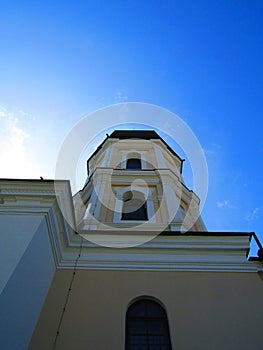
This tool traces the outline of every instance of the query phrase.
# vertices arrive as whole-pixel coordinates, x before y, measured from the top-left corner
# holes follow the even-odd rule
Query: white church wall
[[[47,294],[55,271],[55,265],[51,249],[49,237],[46,222],[43,216],[18,216],[12,215],[12,219],[8,216],[1,217],[1,252],[2,288],[2,292],[0,295],[0,308],[1,312],[0,323],[0,349],[21,350],[27,349],[31,337]]]

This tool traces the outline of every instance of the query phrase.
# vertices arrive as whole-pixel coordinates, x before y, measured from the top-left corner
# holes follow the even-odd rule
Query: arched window
[[[148,220],[147,209],[145,199],[143,194],[137,191],[129,191],[123,194],[123,202],[122,215],[121,219],[124,220],[141,220],[143,221]]]
[[[171,350],[171,343],[167,318],[166,313],[162,306],[155,301],[148,299],[143,299],[135,302],[128,308],[126,316],[126,327],[125,350]]]
[[[129,158],[127,161],[126,168],[129,169],[141,169],[141,159],[137,158]]]

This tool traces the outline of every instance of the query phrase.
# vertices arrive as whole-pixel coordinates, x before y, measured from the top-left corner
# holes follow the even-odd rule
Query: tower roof
[[[159,139],[163,142],[170,152],[179,158],[182,162],[184,161],[168,144],[164,141],[162,137],[160,137],[156,131],[152,130],[115,130],[110,134],[109,138],[128,139],[143,139],[147,140],[154,139]]]
[[[112,132],[112,133],[109,137],[113,138],[126,139],[132,138],[147,139],[161,139],[161,137],[153,130],[116,130]]]
[[[94,157],[102,147],[106,141],[110,138],[119,139],[143,139],[147,140],[154,139],[158,139],[162,141],[162,142],[172,154],[176,156],[181,162],[181,173],[182,171],[182,165],[184,161],[163,139],[161,136],[159,136],[157,132],[153,130],[114,130],[110,135],[106,134],[107,136],[87,160],[87,166],[89,163],[90,159]]]

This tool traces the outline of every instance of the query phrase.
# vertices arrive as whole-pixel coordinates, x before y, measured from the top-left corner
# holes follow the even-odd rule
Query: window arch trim
[[[122,155],[121,165],[121,169],[127,169],[127,160],[131,158],[135,158],[140,159],[141,163],[141,168],[142,170],[147,168],[146,163],[146,157],[147,151],[143,150],[130,149],[128,150],[123,150],[121,151]]]

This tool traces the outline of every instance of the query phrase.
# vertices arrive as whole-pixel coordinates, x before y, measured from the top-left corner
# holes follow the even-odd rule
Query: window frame
[[[171,337],[170,333],[169,324],[166,311],[164,307],[158,301],[151,298],[145,298],[145,297],[136,300],[130,304],[126,312],[125,325],[125,350],[132,350],[141,349],[148,350],[156,349],[156,345],[159,345],[161,350],[172,350]],[[155,328],[157,320],[162,322],[163,332],[155,334],[153,331],[155,322]],[[150,342],[155,338],[155,339],[159,339],[155,337],[164,337],[164,342],[160,344],[154,344]],[[137,326],[140,324],[146,326],[140,330],[138,326],[134,328],[138,332],[132,330],[131,324],[136,325],[136,319],[138,321]],[[142,343],[132,344],[132,342],[135,338],[139,339],[146,340],[146,343]],[[151,316],[150,306],[155,308],[159,312],[159,316],[155,314]],[[142,309],[138,311],[138,305]],[[136,315],[136,307],[138,315]],[[146,311],[144,316],[143,311]],[[134,307],[135,309],[135,316],[134,313]]]
[[[121,221],[148,221],[147,201],[146,201],[143,193],[138,191],[128,191],[123,194],[123,200],[122,198],[123,203],[122,206]],[[126,213],[125,209],[129,208],[130,205],[131,209],[134,204],[137,209],[136,209],[132,211],[127,211]],[[137,197],[138,198],[133,199],[135,192]],[[135,204],[140,204],[141,201],[141,206],[139,206]]]
[[[132,158],[128,158],[126,162],[126,169],[129,170],[141,170],[142,168],[142,163],[141,158],[135,157],[130,157]]]

